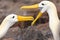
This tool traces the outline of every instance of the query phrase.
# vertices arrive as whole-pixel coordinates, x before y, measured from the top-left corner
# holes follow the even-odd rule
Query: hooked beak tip
[[[39,7],[39,4],[35,4],[33,5],[27,6],[23,6],[19,9],[33,9],[34,7],[34,9]]]
[[[31,16],[18,16],[17,20],[18,18],[18,21],[33,21],[35,19]]]

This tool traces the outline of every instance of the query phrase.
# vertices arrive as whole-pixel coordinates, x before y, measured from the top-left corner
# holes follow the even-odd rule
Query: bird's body
[[[19,16],[15,14],[11,14],[7,16],[3,21],[0,26],[0,38],[2,38],[7,32],[10,27],[14,24],[19,21],[32,21],[33,19],[33,17],[29,16]]]
[[[60,40],[60,33],[59,35],[60,31],[60,21],[57,14],[57,10],[55,4],[49,1],[41,1],[40,3],[35,5],[29,6],[22,6],[21,9],[25,9],[38,8],[43,8],[41,9],[40,10],[40,11],[36,18],[32,23],[32,26],[36,21],[42,14],[43,13],[46,11],[48,13],[49,17],[49,26],[52,32],[54,39],[55,40]]]
[[[60,22],[57,14],[57,10],[54,4],[52,4],[52,7],[47,10],[47,12],[49,16],[49,26],[53,34],[54,39],[56,40],[60,40],[59,31],[60,33],[59,28],[60,25],[59,24]]]
[[[58,18],[56,6],[51,2],[47,1],[49,2],[51,6],[47,11],[47,12],[49,16],[49,26],[53,34],[54,40],[60,40],[60,35],[59,32],[60,34],[59,28],[60,30],[60,23],[59,25],[60,21],[59,18]]]

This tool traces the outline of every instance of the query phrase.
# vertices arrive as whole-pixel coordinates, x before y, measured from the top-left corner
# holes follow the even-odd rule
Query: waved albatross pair
[[[48,13],[49,17],[49,26],[52,32],[54,39],[55,40],[60,40],[60,34],[59,36],[60,30],[60,23],[59,25],[60,22],[57,14],[57,10],[55,4],[49,1],[42,1],[38,4],[37,4],[29,6],[22,6],[21,9],[30,9],[37,8],[41,8],[39,13],[36,18],[32,23],[31,25],[35,25],[34,24],[37,20],[40,16],[41,17],[42,14],[46,11]]]

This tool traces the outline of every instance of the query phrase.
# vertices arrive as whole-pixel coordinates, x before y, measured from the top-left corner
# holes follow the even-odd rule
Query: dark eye
[[[15,18],[15,16],[11,17],[14,18]]]
[[[44,5],[44,3],[41,4]]]

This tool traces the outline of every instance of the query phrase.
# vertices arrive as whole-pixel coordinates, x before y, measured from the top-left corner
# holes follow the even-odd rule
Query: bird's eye
[[[44,3],[41,4],[44,5]]]
[[[11,17],[14,18],[16,16]]]

